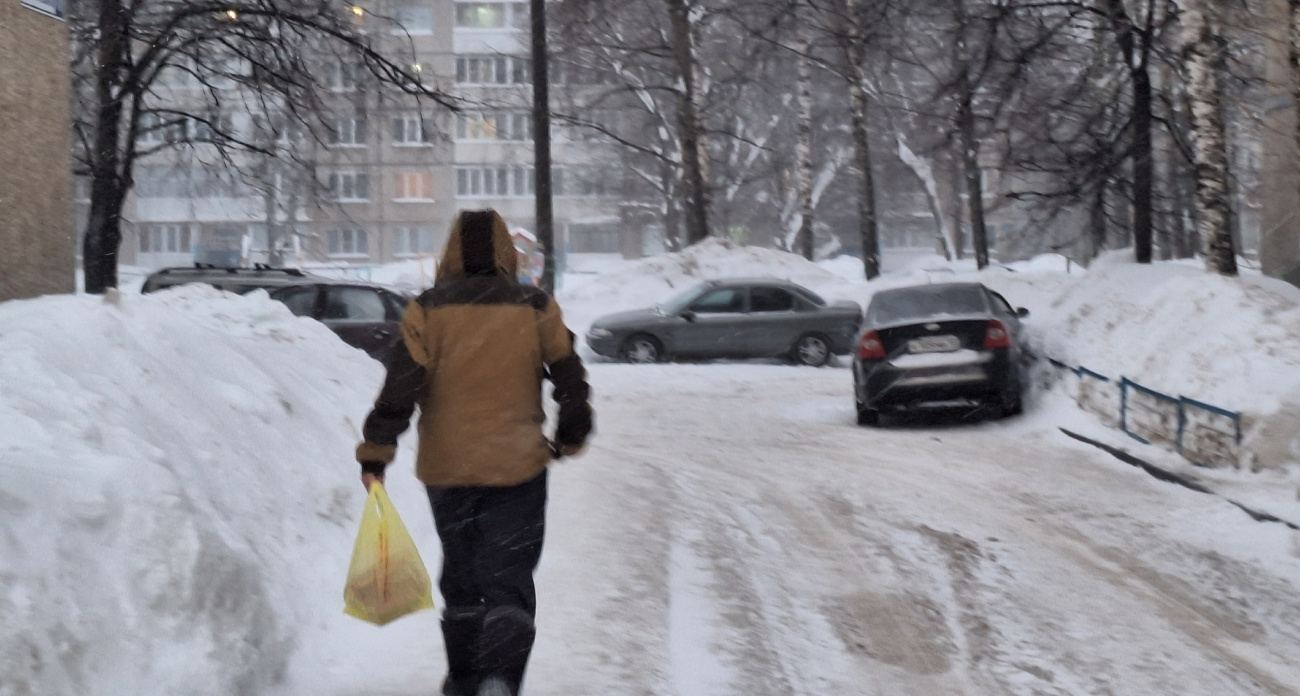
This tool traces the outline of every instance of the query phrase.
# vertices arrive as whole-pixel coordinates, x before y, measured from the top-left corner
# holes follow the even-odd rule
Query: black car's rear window
[[[951,285],[924,286],[886,291],[877,294],[872,300],[868,313],[868,322],[875,324],[885,324],[947,316],[956,316],[986,313],[988,309],[984,296],[979,286]]]

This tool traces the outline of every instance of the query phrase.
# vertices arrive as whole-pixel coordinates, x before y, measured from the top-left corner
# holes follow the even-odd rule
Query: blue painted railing
[[[1243,439],[1242,413],[1183,396],[1173,396],[1148,387],[1126,377],[1120,377],[1119,384],[1120,411],[1118,420],[1121,430],[1131,437],[1145,444],[1151,444],[1157,435],[1171,443],[1178,452],[1194,464],[1208,466],[1217,463],[1234,462]],[[1049,358],[1049,364],[1072,373],[1080,379],[1091,379],[1110,384],[1115,382],[1112,378],[1082,366],[1071,366],[1061,361]],[[1172,433],[1158,426],[1164,416],[1176,419]],[[1224,461],[1209,461],[1208,457]]]

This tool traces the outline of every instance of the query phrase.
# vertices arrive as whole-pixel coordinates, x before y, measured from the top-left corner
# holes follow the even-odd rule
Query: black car
[[[394,344],[401,336],[400,323],[409,298],[381,286],[358,282],[324,280],[277,288],[270,292],[271,297],[285,304],[294,314],[319,320],[336,333],[346,343],[367,352],[373,358],[383,361]]]
[[[803,365],[822,366],[834,355],[851,353],[861,314],[861,307],[853,302],[828,303],[812,291],[789,282],[771,279],[741,279],[722,281],[707,281],[656,307],[606,316],[595,321],[586,336],[588,345],[598,354],[639,363],[658,362],[669,357],[692,358],[787,358]]]
[[[268,291],[271,297],[282,302],[295,314],[319,320],[334,331],[345,342],[382,361],[400,334],[400,321],[409,298],[381,286],[360,282],[336,280],[310,274],[297,269],[277,268],[261,265],[250,268],[223,268],[200,264],[194,267],[164,268],[150,275],[141,289],[145,293],[192,283],[205,283],[240,295],[259,289]]]
[[[971,402],[996,407],[1004,416],[1021,413],[1024,378],[1020,320],[1028,315],[1027,309],[1015,309],[999,294],[978,283],[944,283],[879,291],[870,302],[858,341],[858,348],[853,370],[858,424],[876,424],[882,411],[901,410],[921,406]]]

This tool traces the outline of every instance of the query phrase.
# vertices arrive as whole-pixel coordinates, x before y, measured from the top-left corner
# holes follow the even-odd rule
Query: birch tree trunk
[[[864,53],[858,15],[859,0],[846,0],[848,27],[846,49],[849,74],[849,91],[856,163],[861,175],[861,188],[858,201],[859,225],[865,278],[870,281],[881,274],[881,259],[875,185],[872,161],[868,115],[870,103],[866,90],[865,80]]]
[[[1183,0],[1183,21],[1186,40],[1185,58],[1189,79],[1189,93],[1193,122],[1196,192],[1196,203],[1201,241],[1207,269],[1225,275],[1236,276],[1237,268],[1231,226],[1231,201],[1228,183],[1229,171],[1225,124],[1222,115],[1222,95],[1220,76],[1224,58],[1221,9],[1215,0]]]
[[[698,110],[698,90],[693,28],[689,0],[667,0],[671,19],[672,47],[678,83],[678,121],[684,179],[686,194],[685,228],[687,245],[703,241],[708,235],[708,200],[703,159],[704,153],[702,143],[703,135]]]
[[[811,49],[807,28],[810,24],[806,21],[801,23],[800,37],[796,45],[798,56],[798,92],[797,101],[798,109],[796,159],[796,183],[799,212],[799,225],[795,237],[794,251],[809,260],[813,260],[814,253],[812,188],[813,184],[812,139],[812,68],[809,53]]]
[[[930,163],[914,152],[908,144],[905,135],[900,131],[896,131],[895,136],[898,148],[898,157],[916,176],[922,183],[936,228],[936,236],[941,252],[949,262],[961,257],[954,256],[954,239],[960,239],[960,233],[950,232],[944,199],[940,194],[939,186]],[[956,206],[960,209],[960,196],[958,187],[953,193],[956,199]],[[955,183],[960,187],[960,180]]]

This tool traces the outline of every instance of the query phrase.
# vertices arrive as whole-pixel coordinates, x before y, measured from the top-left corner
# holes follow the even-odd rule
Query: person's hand
[[[366,472],[361,475],[361,481],[367,492],[369,492],[373,484],[377,482],[381,485],[384,485],[384,474],[375,474]]]

